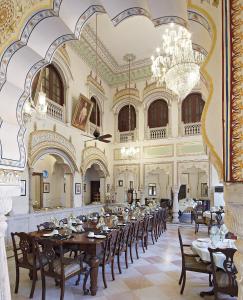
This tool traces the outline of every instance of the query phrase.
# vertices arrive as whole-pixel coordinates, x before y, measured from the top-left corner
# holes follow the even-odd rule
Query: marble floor
[[[181,267],[181,258],[177,233],[177,225],[168,225],[168,230],[160,238],[158,242],[153,246],[150,240],[148,250],[144,255],[140,248],[140,260],[135,259],[133,264],[130,263],[127,270],[124,264],[121,276],[118,272],[116,268],[116,280],[112,282],[108,265],[107,270],[107,278],[108,288],[104,290],[101,273],[99,275],[99,288],[96,296],[83,296],[81,286],[74,286],[74,279],[66,283],[65,295],[65,299],[72,300],[82,299],[111,300],[175,300],[180,299],[193,300],[202,299],[199,295],[200,291],[206,291],[211,289],[208,286],[208,277],[207,275],[188,272],[187,280],[184,295],[180,295],[180,288],[178,283]],[[28,299],[31,285],[27,271],[21,269],[20,278],[20,285],[18,295],[12,294],[12,300],[21,300]],[[47,281],[47,290],[46,299],[49,300],[59,299],[60,295],[60,289],[56,287],[54,281],[51,279]],[[182,229],[184,242],[189,242],[195,239],[193,227],[189,226]],[[13,258],[9,258],[9,268],[12,292],[14,288],[15,276],[15,267]],[[35,294],[33,299],[41,299],[41,280],[39,279],[36,287]],[[206,235],[206,231],[199,233],[197,237]],[[222,295],[220,299],[233,299],[235,298],[227,297]],[[205,297],[204,300],[211,299],[215,299],[212,297]]]

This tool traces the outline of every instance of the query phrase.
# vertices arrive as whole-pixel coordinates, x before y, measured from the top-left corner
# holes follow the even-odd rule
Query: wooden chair
[[[83,222],[87,222],[87,216],[85,215],[81,215],[77,217],[79,219]]]
[[[194,208],[193,213],[193,217],[195,224],[195,234],[198,233],[199,229],[199,226],[202,225],[206,225],[205,220],[205,218],[203,216],[203,211],[204,213],[203,207],[202,205],[198,205]]]
[[[209,274],[209,283],[211,286],[211,276],[212,272],[209,266],[210,265],[200,261],[195,260],[200,257],[199,256],[195,254],[189,254],[184,252],[184,248],[186,247],[190,248],[192,246],[188,244],[183,244],[181,235],[180,228],[178,228],[178,234],[181,252],[182,260],[182,266],[181,275],[179,281],[180,286],[182,282],[182,284],[180,294],[184,294],[183,293],[185,287],[186,279],[186,272],[188,271],[200,273],[204,273]]]
[[[85,286],[86,282],[86,278],[88,275],[88,270],[83,267],[83,259],[84,255],[83,253],[75,259],[64,257],[64,254],[62,242],[53,240],[53,239],[40,238],[35,240],[36,247],[37,251],[37,256],[40,262],[41,275],[42,281],[42,300],[45,300],[46,290],[46,277],[50,277],[54,279],[56,283],[60,283],[61,291],[60,300],[64,300],[65,281],[75,276],[79,276],[76,281],[76,285],[79,285],[81,273],[85,275],[84,285],[83,288],[86,293],[86,288]]]
[[[131,228],[130,231],[128,245],[130,254],[130,258],[132,264],[133,262],[133,255],[132,250],[133,246],[136,241],[137,234],[139,229],[139,221],[137,221],[133,223]]]
[[[156,240],[157,243],[158,235],[158,224],[159,214],[155,212],[153,215],[152,219],[151,217],[150,219],[148,227],[148,235],[150,232],[152,243],[154,244]]]
[[[39,263],[36,259],[36,253],[34,249],[34,245],[33,240],[27,233],[21,232],[16,232],[11,234],[13,244],[14,258],[15,256],[16,272],[15,293],[18,293],[19,283],[20,274],[19,273],[20,268],[28,269],[30,272],[30,277],[32,280],[32,285],[30,294],[29,298],[33,298],[36,283],[37,279],[37,272],[40,268],[40,264]]]
[[[141,242],[143,251],[145,254],[145,248],[147,251],[148,237],[148,230],[149,220],[149,216],[145,216],[143,220],[139,223],[139,227],[136,238],[135,246],[137,258],[139,258],[138,253],[138,247],[140,240]]]
[[[104,248],[104,252],[103,253],[101,261],[100,259],[100,264],[102,268],[102,276],[105,289],[106,287],[107,289],[106,274],[106,265],[109,264],[111,265],[112,280],[115,280],[114,265],[114,260],[116,252],[118,239],[118,232],[117,230],[113,230],[112,232],[108,234],[106,240]]]
[[[237,250],[232,248],[228,248],[222,249],[218,248],[214,249],[209,248],[210,255],[211,261],[211,265],[213,277],[214,295],[215,300],[218,300],[218,293],[221,293],[229,295],[232,297],[237,297],[238,295],[238,287],[236,278],[237,270],[234,264],[233,259],[234,255]],[[214,254],[214,253],[218,253],[217,254],[221,253],[225,255],[225,259],[223,264],[224,268],[224,270],[220,269],[215,265]]]
[[[53,228],[55,228],[55,224],[52,222],[46,222],[42,223],[38,225],[37,226],[37,230],[39,231],[51,228],[55,229]]]
[[[120,228],[119,233],[116,252],[118,268],[120,274],[122,273],[121,268],[120,258],[123,252],[124,254],[125,252],[125,260],[126,268],[128,268],[128,247],[129,237],[131,226],[132,225],[128,224],[125,226]]]

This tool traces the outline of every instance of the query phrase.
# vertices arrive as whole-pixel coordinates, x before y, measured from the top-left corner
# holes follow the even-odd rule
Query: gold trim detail
[[[214,52],[217,38],[217,33],[216,26],[212,18],[207,11],[200,7],[191,3],[191,0],[188,0],[188,8],[194,9],[198,11],[206,17],[211,25],[213,35],[212,38],[212,46],[201,68],[201,71],[203,75],[207,81],[209,85],[209,93],[207,101],[206,101],[202,115],[201,122],[202,136],[204,141],[209,149],[211,156],[210,155],[211,160],[215,167],[218,172],[219,178],[223,179],[223,163],[217,152],[209,139],[207,135],[206,128],[206,117],[208,112],[209,106],[212,100],[213,90],[214,90],[214,86],[212,78],[209,74],[206,69],[206,66],[211,57],[213,52]]]

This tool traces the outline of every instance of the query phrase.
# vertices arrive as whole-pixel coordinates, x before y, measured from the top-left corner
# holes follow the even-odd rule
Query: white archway
[[[94,5],[92,1],[54,0],[53,8],[40,11],[30,14],[31,16],[26,22],[21,34],[19,40],[13,43],[6,49],[1,58],[0,75],[0,103],[5,115],[1,115],[1,120],[0,134],[1,138],[0,159],[0,165],[7,168],[24,169],[26,162],[26,151],[24,142],[25,126],[23,120],[23,106],[30,94],[32,81],[36,73],[42,68],[51,62],[53,55],[58,47],[64,43],[71,40],[79,39],[83,27],[94,13],[108,13],[114,25],[118,24],[125,19],[134,15],[142,15],[148,17],[154,22],[155,26],[168,23],[172,21],[181,25],[186,26],[187,22],[187,16],[186,1],[176,0],[177,5],[169,4],[167,0],[160,1],[157,5],[133,0],[128,2],[124,2],[119,6],[110,2],[106,4],[104,0],[96,1]],[[16,69],[22,71],[16,77]],[[158,12],[163,12],[163,15],[158,15]],[[6,103],[6,98],[11,100]],[[10,136],[5,133],[11,132]]]

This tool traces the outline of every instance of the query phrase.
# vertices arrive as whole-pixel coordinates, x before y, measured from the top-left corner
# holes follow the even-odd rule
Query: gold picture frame
[[[79,100],[79,101],[76,105],[74,113],[72,120],[72,126],[73,126],[83,131],[86,131],[86,128],[92,111],[93,105],[92,101],[88,99],[88,98],[81,94]]]

